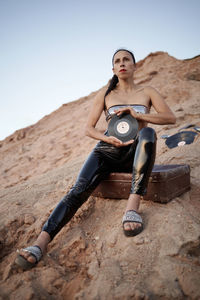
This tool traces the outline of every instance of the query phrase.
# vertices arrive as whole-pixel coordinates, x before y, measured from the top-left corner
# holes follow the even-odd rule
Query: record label
[[[187,143],[184,141],[180,141],[178,144],[179,148],[181,146],[183,146]]]
[[[123,114],[119,116],[115,115],[114,115],[110,121],[108,127],[108,134],[109,136],[113,136],[117,138],[123,142],[126,142],[132,139],[134,139],[137,134],[138,130],[138,123],[136,119],[129,114]]]
[[[117,128],[116,128],[119,133],[122,134],[126,134],[129,130],[130,126],[129,126],[128,122],[122,121],[117,124]]]

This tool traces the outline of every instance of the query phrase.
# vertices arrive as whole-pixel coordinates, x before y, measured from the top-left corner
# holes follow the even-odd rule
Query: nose
[[[124,62],[121,62],[120,65],[120,67],[124,67]]]

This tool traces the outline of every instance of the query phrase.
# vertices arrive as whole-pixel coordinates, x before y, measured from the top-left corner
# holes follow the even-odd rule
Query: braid
[[[111,78],[110,83],[106,92],[104,98],[114,89],[115,89],[116,86],[118,82],[119,81],[117,76],[115,75]]]

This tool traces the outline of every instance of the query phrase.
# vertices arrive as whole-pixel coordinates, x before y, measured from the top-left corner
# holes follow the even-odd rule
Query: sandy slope
[[[1,214],[0,223],[0,299],[140,299],[200,299],[200,187],[199,172],[200,137],[196,138],[193,144],[171,149],[167,148],[161,135],[176,133],[182,126],[192,123],[200,124],[200,56],[190,60],[177,60],[166,53],[159,52],[151,54],[138,64],[135,81],[143,85],[150,85],[158,89],[177,116],[177,124],[168,126],[152,126],[157,130],[158,140],[156,164],[186,163],[191,165],[191,190],[165,205],[148,201],[142,201],[140,211],[145,223],[145,230],[135,238],[126,238],[122,233],[121,220],[126,203],[126,199],[118,200],[102,199],[91,196],[71,221],[50,244],[48,253],[35,269],[23,273],[13,264],[16,249],[31,244],[39,233],[42,225],[57,203],[73,183],[83,162],[96,142],[84,136],[84,126],[90,106],[96,92],[75,102],[66,104],[34,125],[16,132],[0,143],[0,170],[1,174],[0,207]],[[104,129],[106,125],[103,116],[98,126]]]

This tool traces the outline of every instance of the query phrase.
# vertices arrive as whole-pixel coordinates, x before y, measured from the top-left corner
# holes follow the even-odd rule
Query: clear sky
[[[35,123],[44,116],[58,108],[64,103],[80,98],[102,87],[112,76],[111,58],[113,53],[117,48],[124,47],[133,51],[137,61],[143,59],[151,52],[164,51],[179,59],[190,58],[200,54],[200,39],[199,35],[200,21],[200,0],[194,0],[79,0],[0,0],[0,140],[11,134],[16,130]]]

